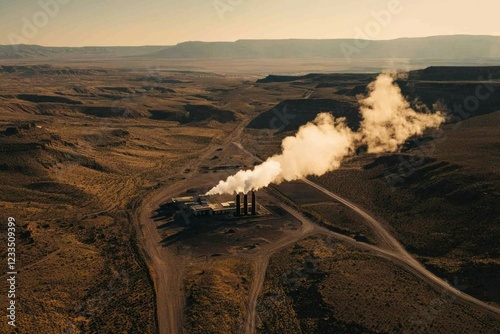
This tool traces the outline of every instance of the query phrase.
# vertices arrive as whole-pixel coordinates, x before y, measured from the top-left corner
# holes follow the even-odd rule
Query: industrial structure
[[[243,211],[241,211],[241,206],[240,204],[241,200],[241,196],[240,194],[236,194],[235,202],[236,204],[236,208],[235,215],[238,216],[252,215],[256,215],[256,197],[255,192],[251,191],[251,201],[249,204],[248,199],[248,194],[244,194],[243,197]]]
[[[251,201],[248,200],[248,194],[243,194],[243,203],[241,203],[241,195],[237,194],[234,201],[220,202],[210,201],[207,195],[179,197],[172,198],[172,203],[176,205],[181,209],[185,209],[195,216],[200,216],[219,215],[232,214],[235,216],[239,216],[256,215],[256,196],[254,192],[251,192]]]

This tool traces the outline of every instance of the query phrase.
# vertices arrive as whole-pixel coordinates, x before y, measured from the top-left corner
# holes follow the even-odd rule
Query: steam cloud
[[[315,120],[300,127],[295,136],[286,137],[282,143],[282,153],[272,156],[252,170],[241,171],[223,181],[208,191],[206,195],[244,193],[265,187],[272,183],[278,184],[284,181],[296,180],[309,175],[319,176],[339,168],[343,160],[354,153],[357,147],[366,145],[369,153],[396,152],[406,140],[413,136],[423,134],[425,129],[437,127],[446,120],[441,112],[433,113],[418,113],[412,109],[389,74],[381,74],[368,86],[370,95],[360,101],[360,111],[362,118],[359,131],[353,132],[346,124],[344,118],[335,119],[330,113],[319,113]]]
[[[423,134],[426,128],[436,128],[446,120],[442,112],[432,113],[418,113],[412,109],[401,93],[400,88],[393,82],[393,78],[387,74],[382,74],[373,82],[368,86],[370,93],[368,97],[360,101],[361,105],[360,110],[363,119],[359,133],[361,137],[361,143],[368,145],[368,153],[396,152],[409,137]]]

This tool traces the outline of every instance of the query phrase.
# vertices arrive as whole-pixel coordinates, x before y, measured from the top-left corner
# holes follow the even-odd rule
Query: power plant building
[[[195,216],[225,215],[230,214],[237,216],[252,215],[256,215],[256,207],[255,194],[253,191],[250,204],[246,193],[242,204],[241,201],[240,194],[236,195],[235,201],[219,202],[213,202],[209,201],[207,196],[189,196],[172,198],[172,203],[176,204],[179,208],[186,209]]]

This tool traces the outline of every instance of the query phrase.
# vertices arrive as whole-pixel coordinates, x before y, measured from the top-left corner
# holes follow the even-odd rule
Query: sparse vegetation
[[[185,328],[187,332],[192,334],[201,333],[225,333],[230,334],[239,332],[243,325],[246,311],[246,298],[248,294],[250,283],[255,273],[251,260],[230,258],[229,259],[213,260],[206,262],[198,263],[188,271],[185,278],[186,300],[186,319]]]
[[[155,302],[152,282],[137,244],[135,229],[128,216],[132,213],[132,203],[160,181],[178,177],[178,169],[201,150],[215,141],[225,132],[233,129],[234,123],[222,127],[206,124],[199,128],[181,127],[172,122],[159,123],[148,119],[147,113],[142,117],[141,106],[133,118],[113,112],[129,108],[130,102],[121,102],[118,108],[110,107],[111,101],[95,94],[102,81],[110,85],[133,77],[112,71],[94,72],[91,79],[84,70],[70,73],[60,72],[60,82],[46,81],[46,70],[51,68],[24,67],[10,74],[1,73],[2,82],[12,96],[1,98],[0,146],[2,187],[0,206],[4,215],[15,217],[19,225],[19,245],[18,249],[19,283],[23,288],[19,290],[18,326],[25,332],[51,332],[71,331],[88,333],[119,332],[156,332]],[[144,104],[162,103],[157,89],[147,94],[132,95]],[[104,107],[88,107],[94,117],[87,117],[80,113],[82,107],[71,101],[81,101],[88,105],[108,105]],[[23,83],[16,80],[30,70],[31,80]],[[88,80],[85,88],[75,90],[70,86],[82,84],[83,80]],[[127,90],[117,90],[118,93],[133,94]],[[2,322],[0,332],[5,330],[6,323]],[[56,90],[60,95],[51,97]],[[177,98],[182,99],[188,91]],[[6,248],[0,250],[2,257]]]
[[[259,333],[266,333],[338,333],[427,332],[439,333],[460,332],[473,332],[496,333],[500,328],[500,323],[495,319],[485,317],[482,313],[468,310],[465,306],[456,304],[452,297],[437,292],[414,276],[387,261],[324,237],[310,237],[276,254],[271,259],[257,308],[260,320]]]
[[[282,138],[319,112],[332,109],[339,116],[346,116],[354,128],[358,120],[356,94],[363,93],[372,75],[322,75],[271,77],[258,81],[194,71],[148,73],[136,67],[149,62],[119,62],[107,68],[91,67],[83,61],[75,61],[73,68],[32,64],[0,67],[3,91],[0,97],[0,208],[5,216],[14,216],[18,223],[19,306],[19,326],[24,332],[151,333],[158,331],[153,283],[135,232],[146,227],[134,219],[142,199],[154,189],[185,183],[177,192],[200,193],[237,169],[250,168],[257,163],[233,144],[233,140],[263,158],[277,152]],[[499,303],[498,190],[498,123],[497,100],[493,99],[459,126],[448,124],[446,141],[413,142],[398,155],[374,157],[361,152],[342,169],[313,180],[372,211],[392,227],[397,238],[429,268],[452,283],[456,277],[464,291],[486,301]],[[260,333],[395,332],[410,328],[412,315],[425,311],[436,299],[440,310],[425,326],[430,331],[498,332],[497,322],[453,302],[441,302],[441,296],[403,269],[373,255],[317,236],[292,245],[272,258],[257,309],[257,322]],[[186,261],[183,265],[184,330],[191,333],[234,333],[242,330],[248,310],[248,294],[257,273],[252,257],[262,247],[284,240],[300,228],[300,224],[276,204],[267,204],[272,217],[253,221],[208,224],[191,229],[191,234],[174,235],[171,222],[159,221],[153,228],[164,238],[158,244]],[[325,227],[377,246],[377,238],[357,216],[316,191],[290,183],[275,187],[278,197]],[[401,172],[401,158],[420,161],[403,182],[391,188],[384,176]],[[447,87],[445,81],[415,85],[411,94],[432,103],[438,87]],[[419,149],[431,147],[424,159],[418,160]],[[274,112],[286,109],[290,117],[281,118]],[[470,92],[471,85],[462,85],[459,94]],[[432,81],[432,71],[417,73]],[[458,95],[440,102],[453,103]],[[223,65],[206,62],[218,70]],[[454,82],[462,77],[453,71]],[[279,64],[288,68],[293,60]]]

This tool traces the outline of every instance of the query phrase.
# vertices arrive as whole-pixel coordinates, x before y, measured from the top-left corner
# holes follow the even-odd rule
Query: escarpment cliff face
[[[146,57],[152,59],[292,59],[319,58],[333,58],[344,59],[348,56],[350,60],[363,59],[406,59],[410,60],[427,59],[450,62],[463,61],[474,59],[498,59],[500,55],[500,37],[494,36],[453,35],[413,38],[405,38],[389,40],[366,40],[361,52],[352,52],[359,51],[360,40],[350,39],[325,39],[321,40],[301,39],[271,40],[238,40],[234,42],[185,42],[170,46],[107,47],[46,47],[34,45],[0,45],[0,59],[22,59],[60,57],[64,58],[87,57],[115,58],[120,57]]]

